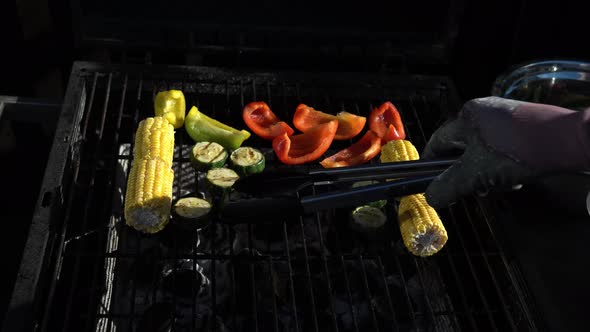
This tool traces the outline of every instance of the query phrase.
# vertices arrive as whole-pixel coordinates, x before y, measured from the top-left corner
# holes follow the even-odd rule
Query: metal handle
[[[359,205],[378,200],[414,194],[424,192],[428,186],[438,175],[398,180],[356,188],[311,196],[306,196],[301,199],[301,205],[305,213],[313,212],[319,210],[355,205]]]

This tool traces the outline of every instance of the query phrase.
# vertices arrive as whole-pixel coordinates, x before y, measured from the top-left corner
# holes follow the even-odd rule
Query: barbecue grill
[[[406,74],[408,63],[444,63],[457,26],[446,21],[448,29],[441,35],[417,34],[402,57],[394,48],[346,49],[363,39],[369,46],[395,40],[396,34],[377,35],[374,41],[361,34],[345,39],[346,33],[323,30],[319,37],[337,41],[337,46],[329,45],[320,52],[324,60],[337,58],[370,65],[370,71],[332,72],[242,69],[240,61],[222,67],[163,65],[152,65],[148,51],[147,64],[103,64],[77,61],[73,67],[38,203],[3,329],[51,331],[390,331],[535,331],[539,328],[534,304],[495,222],[495,209],[506,209],[500,199],[469,197],[440,213],[450,238],[444,250],[427,260],[410,255],[403,246],[395,217],[391,217],[381,234],[366,234],[347,226],[348,209],[330,209],[311,214],[285,216],[279,221],[227,224],[215,219],[192,233],[169,226],[155,235],[143,235],[124,225],[122,210],[126,180],[132,160],[133,136],[139,121],[153,114],[153,99],[158,90],[182,89],[189,104],[234,127],[244,127],[239,114],[247,102],[264,99],[281,119],[291,119],[296,106],[302,101],[329,114],[344,111],[365,115],[385,100],[393,100],[401,113],[409,140],[421,151],[431,133],[460,105],[453,82],[446,76]],[[198,40],[192,49],[207,55],[196,62],[206,62],[206,56],[219,53],[247,61],[252,54],[278,57],[293,51],[258,29],[240,35],[238,45],[228,46],[225,37],[244,27],[200,25],[185,33],[186,40],[161,27],[167,24],[160,22],[151,31],[158,47]],[[204,182],[191,168],[187,153],[192,141],[183,130],[176,131],[174,197],[201,191]],[[112,18],[105,38],[89,37],[84,42],[114,42],[113,53],[134,39],[133,51],[122,51],[124,63],[148,42]],[[77,24],[83,24],[82,33],[91,32],[105,22],[100,15],[84,20],[86,11],[74,6]],[[247,144],[261,149],[269,159],[270,168],[276,165],[269,143],[251,136]],[[318,194],[324,189],[314,186],[301,190],[298,195]],[[281,31],[303,38],[314,32],[286,29]],[[461,11],[452,1],[448,18],[454,19]],[[315,48],[313,39],[300,50],[306,56]],[[349,141],[335,143],[327,154],[349,145]],[[394,74],[380,70],[393,64],[401,64]],[[138,29],[147,25],[135,20],[129,24]],[[389,216],[396,216],[394,206],[387,206]],[[425,53],[437,59],[424,58]]]

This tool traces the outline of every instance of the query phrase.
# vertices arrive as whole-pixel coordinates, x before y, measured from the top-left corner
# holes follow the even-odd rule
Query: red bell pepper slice
[[[271,140],[285,132],[289,137],[295,132],[287,123],[280,121],[265,102],[251,102],[244,107],[242,116],[245,123],[252,131],[262,138],[267,140]]]
[[[273,148],[277,156],[283,163],[292,165],[301,164],[315,160],[321,157],[329,148],[333,140],[338,127],[338,121],[334,120],[327,123],[321,124],[307,131],[307,132],[289,137],[286,133],[276,137],[272,142]]]
[[[338,120],[338,129],[334,138],[336,140],[345,140],[353,138],[361,132],[364,127],[366,122],[366,118],[346,112],[341,112],[336,115],[327,114],[317,110],[304,104],[300,104],[297,108],[293,119],[293,123],[296,128],[303,132],[305,132],[318,125],[324,123],[334,120]]]
[[[382,145],[392,140],[401,140],[405,139],[405,132],[401,117],[397,109],[390,101],[384,103],[378,108],[374,109],[369,116],[369,128],[373,131],[382,139]]]
[[[362,164],[370,160],[378,154],[381,150],[381,138],[376,135],[373,131],[368,131],[361,139],[349,147],[340,151],[333,155],[324,159],[319,163],[325,168],[330,168],[352,166]]]

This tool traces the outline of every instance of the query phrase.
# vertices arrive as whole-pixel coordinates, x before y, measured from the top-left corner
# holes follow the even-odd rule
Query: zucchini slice
[[[184,228],[189,228],[194,229],[207,222],[212,206],[209,201],[195,197],[185,197],[177,200],[173,207],[173,216],[176,224]]]
[[[355,223],[360,226],[364,228],[378,228],[384,225],[387,219],[384,213],[378,208],[369,205],[365,205],[355,209],[352,213],[352,218]]]
[[[220,144],[213,142],[197,142],[191,150],[190,157],[191,163],[194,169],[198,171],[206,171],[210,169],[215,168],[223,167],[228,156],[227,151]]]
[[[263,171],[265,167],[265,159],[263,154],[259,150],[249,147],[240,147],[231,153],[230,159],[232,167],[237,173],[243,176],[259,173]]]
[[[207,215],[210,211],[212,207],[210,203],[203,199],[195,197],[187,197],[179,199],[175,204],[174,207],[174,213],[178,216],[185,219],[189,219],[193,220]]]
[[[361,187],[374,184],[378,184],[380,182],[373,180],[366,180],[368,181],[362,181],[356,182],[352,185],[352,189],[353,188]],[[366,205],[374,207],[380,209],[384,208],[387,204],[387,200],[377,200],[379,201],[374,201],[366,204]]]
[[[233,185],[239,178],[238,174],[234,171],[230,169],[226,168],[216,168],[210,169],[207,173],[206,178],[212,190],[216,192],[226,192],[230,190]]]

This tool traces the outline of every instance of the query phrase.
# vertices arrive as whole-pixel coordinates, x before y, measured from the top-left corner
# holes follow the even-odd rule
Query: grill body
[[[421,151],[431,133],[448,115],[459,108],[453,84],[447,77],[345,73],[252,72],[200,67],[127,65],[123,66],[75,63],[15,288],[3,330],[124,331],[144,330],[144,326],[171,325],[175,331],[536,331],[535,309],[511,257],[493,223],[498,202],[470,197],[440,214],[450,236],[443,251],[428,260],[414,257],[403,248],[393,207],[388,207],[389,223],[377,234],[350,229],[347,209],[328,210],[308,215],[286,215],[283,220],[260,225],[240,224],[231,227],[214,220],[207,226],[193,232],[176,231],[172,226],[154,236],[142,235],[126,227],[122,218],[122,199],[131,160],[132,140],[139,121],[153,114],[153,97],[157,91],[174,88],[184,90],[188,106],[194,105],[207,114],[230,125],[242,128],[241,111],[246,102],[264,99],[281,119],[289,122],[297,105],[302,102],[332,114],[343,110],[366,116],[386,99],[394,102],[402,114],[408,137]],[[180,129],[176,135],[174,196],[202,191],[203,180],[191,169],[187,154],[192,140]],[[276,167],[269,142],[252,137],[244,144],[260,148],[268,158],[268,167]],[[348,146],[351,141],[335,143],[329,153]],[[298,194],[320,193],[325,188],[311,187]]]

